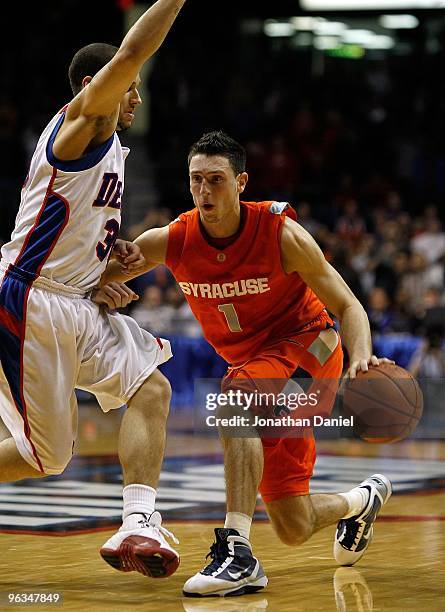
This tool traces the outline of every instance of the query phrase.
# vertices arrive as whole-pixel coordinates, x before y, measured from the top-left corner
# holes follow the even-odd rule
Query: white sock
[[[348,512],[342,518],[346,519],[358,514],[363,510],[368,500],[368,492],[366,488],[360,487],[356,487],[345,493],[338,494],[343,497],[347,501],[348,505]]]
[[[234,512],[227,512],[225,520],[224,528],[237,530],[239,534],[249,540],[252,517],[242,513]]]
[[[124,522],[127,517],[132,514],[142,514],[149,515],[154,512],[156,494],[156,490],[149,486],[138,484],[131,484],[123,488],[123,513],[122,518]]]

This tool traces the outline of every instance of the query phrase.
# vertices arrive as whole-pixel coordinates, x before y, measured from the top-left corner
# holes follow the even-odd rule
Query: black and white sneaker
[[[235,596],[253,593],[267,586],[268,580],[259,561],[253,556],[250,541],[243,537],[234,529],[219,528],[214,530],[216,540],[212,545],[209,553],[206,558],[211,557],[211,562],[203,570],[187,580],[183,588],[184,595],[190,597],[217,596]]]
[[[341,519],[338,524],[334,542],[333,554],[336,561],[343,566],[349,566],[355,564],[364,554],[372,539],[373,533],[373,525],[383,505],[387,503],[392,493],[392,488],[391,483],[386,476],[379,474],[374,474],[358,485],[368,491],[368,500],[364,508],[359,514],[347,519]]]

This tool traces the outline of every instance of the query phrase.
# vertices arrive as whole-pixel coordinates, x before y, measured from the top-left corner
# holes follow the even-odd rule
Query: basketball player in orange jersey
[[[223,132],[210,132],[191,147],[188,159],[191,191],[196,208],[183,214],[168,226],[147,231],[136,240],[147,261],[145,271],[159,264],[166,264],[175,276],[208,341],[230,365],[223,385],[235,388],[241,380],[289,379],[300,365],[315,379],[340,379],[343,362],[341,343],[327,309],[340,320],[342,337],[350,357],[349,377],[355,377],[358,370],[389,361],[372,355],[369,324],[365,311],[341,277],[326,260],[313,238],[294,220],[295,214],[286,202],[239,202],[247,183],[245,149]],[[215,530],[216,540],[210,551],[211,563],[184,584],[184,595],[191,596],[240,595],[254,592],[267,586],[267,579],[249,544],[249,534],[258,491],[262,496],[274,529],[282,541],[289,545],[299,545],[321,528],[338,523],[334,546],[334,558],[342,565],[352,565],[363,555],[371,539],[374,521],[391,494],[391,483],[385,476],[375,474],[347,493],[309,495],[309,483],[315,460],[315,445],[312,437],[267,438],[223,437],[227,503],[225,526]],[[132,298],[132,291],[120,283],[126,277],[112,261],[101,280],[102,287],[94,299],[111,307],[126,305]]]

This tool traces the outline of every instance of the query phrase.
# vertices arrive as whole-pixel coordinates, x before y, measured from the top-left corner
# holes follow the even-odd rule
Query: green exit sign
[[[365,49],[359,45],[349,44],[343,44],[331,49],[326,49],[325,52],[328,56],[335,57],[351,59],[358,59],[362,58],[365,54]]]

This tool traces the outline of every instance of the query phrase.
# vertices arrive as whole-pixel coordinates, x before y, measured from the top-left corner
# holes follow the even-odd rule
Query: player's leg
[[[41,477],[42,473],[34,468],[27,462],[23,458],[20,454],[13,438],[8,428],[4,424],[0,416],[0,482],[12,482],[26,478]]]
[[[289,545],[302,544],[320,529],[337,522],[350,510],[348,502],[343,495],[309,494],[309,484],[316,458],[315,442],[310,431],[302,431],[300,437],[284,437],[271,444],[268,440],[264,440],[265,468],[260,490],[274,529],[282,541]],[[329,412],[334,402],[339,379],[342,371],[343,356],[337,333],[333,329],[325,330],[325,323],[321,322],[320,328],[298,336],[300,346],[292,350],[294,362],[301,366],[317,379],[317,384],[324,378],[323,392],[319,399],[324,413]],[[312,393],[310,388],[306,394]]]
[[[258,487],[262,476],[263,456],[262,444],[259,438],[243,438],[222,436],[224,458],[227,506],[227,512],[224,528],[215,528],[215,542],[211,547],[209,565],[185,582],[183,589],[184,595],[189,596],[239,595],[253,593],[267,586],[267,578],[259,561],[253,555],[249,540],[250,528],[258,494]]]
[[[23,458],[20,454],[13,438],[10,436],[0,442],[0,482],[12,482],[27,478],[38,478],[46,475],[45,474],[34,468],[27,462]]]
[[[304,457],[304,448],[296,448],[305,441],[290,438],[281,440],[276,450],[281,455],[281,459],[277,457],[268,474],[269,461],[266,465],[262,494],[274,527],[281,540],[288,544],[300,544],[307,540],[314,532],[326,526],[338,522],[336,538],[334,545],[334,555],[337,561],[344,565],[350,565],[356,562],[364,553],[371,540],[373,527],[378,513],[391,495],[391,484],[385,476],[377,475],[372,476],[348,492],[329,495],[316,494],[308,496],[310,473],[306,472],[306,487],[301,479],[305,472],[305,465],[310,464],[310,459]],[[334,400],[334,395],[329,400],[329,394],[333,394],[335,385],[330,385],[329,381],[339,380],[342,372],[342,355],[340,343],[335,344],[334,329],[316,330],[299,337],[305,349],[300,356],[300,365],[313,376],[315,388],[321,378],[329,382],[325,385],[324,412]],[[294,475],[293,480],[279,468],[287,464],[289,473]],[[283,488],[281,492],[275,484],[283,480]],[[273,482],[275,489],[270,489]]]
[[[304,495],[281,498],[266,503],[266,508],[273,527],[282,542],[291,546],[302,544],[316,532],[325,527],[336,523],[348,513],[348,502],[344,497],[336,494],[316,494],[314,495]]]
[[[345,493],[335,494],[318,494],[288,497],[266,502],[266,507],[274,529],[282,542],[291,546],[302,544],[320,529],[338,523],[337,533],[334,545],[334,558],[342,565],[351,565],[357,562],[363,555],[370,542],[373,531],[373,525],[381,508],[388,500],[391,494],[391,483],[384,475],[375,474],[356,487]]]
[[[179,554],[169,545],[164,536],[168,535],[178,542],[161,524],[161,516],[155,509],[156,490],[165,448],[166,425],[171,392],[168,380],[155,368],[172,356],[168,342],[157,340],[139,327],[133,319],[122,315],[103,313],[91,302],[86,305],[93,332],[86,346],[81,346],[82,356],[77,386],[95,394],[104,411],[127,404],[119,435],[119,454],[124,476],[122,527],[101,548],[101,556],[114,568],[123,571],[137,571],[147,576],[156,577],[168,576],[175,571],[179,564]]]
[[[68,312],[70,308],[58,305],[53,312],[54,300],[38,289],[31,289],[18,277],[11,275],[4,278],[0,293],[0,307],[5,304],[16,313],[17,322],[26,315],[26,326],[11,324],[12,319],[4,317],[0,324],[0,413],[2,421],[1,436],[5,438],[0,444],[0,481],[7,482],[26,478],[60,474],[70,460],[74,436],[72,408],[77,408],[70,401],[73,390],[70,384],[70,349],[74,336]],[[63,363],[63,376],[61,371],[62,365],[59,355],[67,352]],[[63,320],[56,319],[61,310],[64,314]],[[23,297],[27,292],[29,296],[25,305]]]
[[[179,563],[179,555],[165,540],[164,535],[168,535],[177,543],[176,538],[161,525],[161,514],[155,510],[156,489],[158,482],[165,450],[166,429],[171,393],[171,388],[167,379],[156,369],[130,399],[122,421],[119,437],[119,456],[123,471],[124,483],[123,496],[124,500],[122,528],[101,548],[101,556],[112,566],[123,571],[138,571],[143,574],[154,578],[167,576],[175,571]]]
[[[234,437],[223,436],[221,439],[223,448],[226,491],[226,500],[227,514],[225,528],[236,528],[243,537],[249,537],[250,526],[244,526],[242,520],[237,523],[236,518],[229,515],[234,513],[252,517],[254,512],[258,493],[258,488],[263,474],[263,451],[260,438]]]
[[[202,570],[187,580],[183,588],[184,595],[188,596],[241,595],[255,592],[267,586],[268,580],[258,559],[253,556],[252,548],[249,541],[251,524],[263,471],[263,445],[255,430],[243,432],[243,437],[234,436],[232,432],[221,431],[221,440],[223,449],[226,493],[226,506],[227,510],[224,527],[215,529],[215,541],[210,550],[210,563]],[[261,358],[257,358],[238,371],[225,385],[226,389],[236,389],[238,384],[234,379],[255,380],[261,379],[260,368],[264,365]]]
[[[153,488],[157,486],[165,449],[166,433],[166,424],[168,416],[171,394],[170,383],[160,371],[156,369],[141,386],[128,402],[128,407],[123,416],[119,436],[119,457],[123,471],[124,486],[139,483]]]

